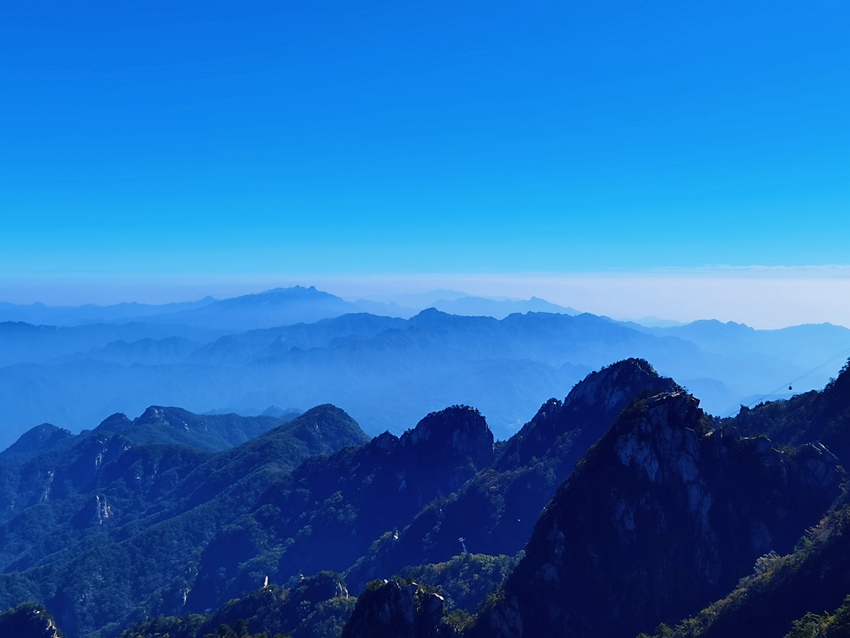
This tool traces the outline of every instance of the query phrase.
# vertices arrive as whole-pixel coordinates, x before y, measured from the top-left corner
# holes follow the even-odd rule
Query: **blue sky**
[[[847,265],[850,230],[850,8],[846,2],[203,2],[83,2],[0,3],[0,296],[22,302],[73,290],[79,301],[103,301],[106,288],[133,299],[184,281],[213,292],[225,282],[312,282],[415,275],[458,276],[615,275],[719,267]]]

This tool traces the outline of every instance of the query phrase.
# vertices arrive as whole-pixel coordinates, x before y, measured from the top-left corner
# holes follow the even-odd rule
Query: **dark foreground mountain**
[[[544,404],[532,420],[500,447],[494,465],[479,472],[456,493],[428,504],[406,527],[381,537],[347,573],[347,579],[356,592],[372,579],[398,573],[406,566],[447,561],[462,549],[489,555],[514,555],[525,546],[535,522],[561,482],[569,475],[575,464],[587,450],[610,426],[621,410],[631,401],[641,395],[675,390],[679,387],[669,378],[660,377],[645,360],[629,359],[592,373],[574,387],[564,401],[552,399]]]
[[[128,443],[123,434],[133,430],[132,421],[119,417],[109,420],[67,450],[55,450],[36,457],[18,467],[0,467],[5,480],[8,520],[0,526],[0,557],[3,573],[0,577],[0,605],[7,607],[30,599],[44,601],[70,636],[87,636],[97,629],[115,633],[135,618],[182,609],[197,574],[199,556],[220,530],[250,510],[269,485],[310,456],[328,453],[369,440],[351,418],[333,406],[319,406],[242,444],[214,454],[184,445],[156,443]],[[145,426],[165,420],[166,433],[177,417],[179,425],[216,422],[218,418],[152,409],[142,424],[146,439],[153,432]],[[232,414],[224,420],[233,423]]]
[[[457,406],[427,416],[413,429],[398,437],[386,432],[364,446],[344,449],[326,458],[319,457],[308,460],[287,477],[271,486],[261,497],[251,512],[215,537],[201,557],[196,582],[187,600],[188,609],[201,611],[257,586],[265,576],[278,583],[287,582],[291,577],[323,570],[342,571],[365,553],[373,541],[389,530],[403,526],[425,505],[435,498],[455,492],[478,471],[490,465],[493,458],[493,436],[480,414],[472,408]]]
[[[850,506],[843,496],[826,517],[804,535],[793,552],[785,556],[770,554],[758,559],[753,574],[741,580],[732,592],[708,606],[698,614],[672,627],[664,626],[658,628],[657,638],[746,638],[756,635],[766,638],[780,638],[788,634],[788,638],[842,638],[850,635]]]
[[[43,607],[32,603],[21,605],[0,614],[0,635],[17,638],[62,638],[63,634],[58,628],[52,614]]]
[[[669,620],[682,617],[732,588],[751,568],[757,558],[771,551],[788,552],[806,528],[816,523],[840,491],[836,458],[821,446],[808,445],[796,450],[775,448],[767,437],[739,438],[714,430],[691,396],[681,391],[653,396],[630,406],[564,483],[536,525],[522,561],[506,583],[502,598],[481,616],[474,636],[573,636],[602,635],[625,638]]]
[[[804,601],[782,612],[786,631],[808,611],[838,610],[846,593],[843,472],[828,449],[806,436],[794,445],[776,444],[763,435],[747,436],[699,410],[698,401],[640,360],[627,360],[590,375],[561,402],[550,400],[513,439],[497,445],[480,413],[460,405],[431,414],[400,437],[387,433],[365,443],[354,423],[338,410],[325,405],[234,448],[216,454],[174,445],[139,444],[101,461],[89,489],[27,507],[1,528],[10,551],[0,582],[6,606],[32,599],[45,602],[71,637],[111,638],[137,620],[126,636],[197,638],[281,633],[306,638],[377,636],[629,636],[692,615],[738,588],[759,585],[731,598],[741,603],[768,591],[757,614],[768,608],[774,596],[762,584],[792,582],[791,594]],[[832,389],[845,387],[847,369],[833,384],[809,399],[811,410],[842,415],[850,406],[850,396]],[[511,522],[517,511],[536,521],[525,549],[514,557],[465,552],[506,543],[522,548]],[[778,572],[797,543],[798,569]],[[555,493],[541,514],[537,491]],[[56,533],[75,514],[71,532]],[[294,458],[316,448],[318,456]],[[9,470],[19,471],[44,454]],[[186,614],[142,620],[147,615]],[[73,459],[94,459],[77,451]],[[476,617],[469,615],[486,598]]]

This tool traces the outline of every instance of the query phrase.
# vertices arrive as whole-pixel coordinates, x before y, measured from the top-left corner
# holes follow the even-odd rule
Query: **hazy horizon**
[[[4,6],[0,28],[6,54],[0,61],[0,80],[11,98],[0,102],[0,300],[60,304],[169,301],[242,294],[277,286],[313,285],[346,298],[451,287],[477,295],[544,299],[614,318],[660,317],[683,322],[706,317],[764,327],[826,321],[850,326],[848,239],[850,235],[850,99],[846,41],[850,12],[845,3],[759,5],[734,3],[646,5],[472,4],[390,6],[383,3],[292,5],[261,1],[242,6],[158,2],[133,7],[96,0],[82,4],[46,3]]]
[[[92,281],[73,279],[58,287],[55,280],[16,285],[7,281],[0,281],[0,301],[21,304],[42,303],[49,306],[108,305],[120,303],[164,304],[199,300],[208,296],[220,299],[262,292],[276,287],[311,286],[350,301],[364,299],[404,304],[403,296],[445,290],[494,299],[526,300],[535,297],[582,312],[604,315],[619,320],[638,320],[651,317],[685,323],[702,319],[738,322],[760,329],[774,329],[809,323],[828,323],[850,327],[850,308],[845,300],[850,298],[850,267],[823,267],[819,268],[724,268],[676,269],[623,273],[424,275],[231,277],[210,281],[188,277],[157,281],[122,278]]]

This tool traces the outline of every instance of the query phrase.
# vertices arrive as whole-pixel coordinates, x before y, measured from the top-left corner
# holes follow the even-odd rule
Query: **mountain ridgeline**
[[[585,376],[563,400],[549,399],[511,438],[497,443],[481,412],[462,404],[432,412],[400,436],[387,432],[370,439],[343,410],[323,404],[294,418],[195,415],[176,408],[151,407],[133,421],[119,414],[78,435],[42,424],[1,454],[0,605],[14,622],[38,617],[28,600],[47,608],[69,638],[198,638],[281,634],[299,638],[413,636],[629,636],[658,631],[660,635],[782,635],[820,620],[833,625],[850,590],[850,536],[845,473],[850,374],[848,366],[823,390],[742,410],[735,418],[719,419],[703,412],[696,397],[642,359],[626,359]],[[729,632],[740,622],[749,626],[749,634]]]
[[[314,288],[293,287],[227,299],[163,306],[125,305],[109,307],[58,308],[0,305],[0,447],[6,447],[31,426],[46,422],[77,433],[112,413],[139,414],[151,405],[180,406],[194,413],[260,414],[270,405],[301,409],[328,403],[344,408],[371,437],[387,430],[399,435],[428,413],[453,404],[470,404],[484,413],[497,439],[508,439],[550,396],[560,397],[587,374],[614,361],[642,357],[699,396],[706,411],[720,415],[735,413],[740,404],[751,405],[773,387],[787,393],[788,380],[800,377],[796,392],[823,387],[841,365],[835,354],[850,349],[850,329],[827,324],[799,326],[778,330],[756,330],[739,324],[704,321],[682,326],[651,328],[563,308],[537,300],[518,302],[476,300],[446,292],[416,300],[417,308],[409,311],[392,304],[349,302]]]

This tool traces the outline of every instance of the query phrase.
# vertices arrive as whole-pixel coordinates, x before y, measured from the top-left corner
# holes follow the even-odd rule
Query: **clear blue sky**
[[[1,2],[0,17],[0,276],[8,282],[124,275],[155,281],[164,276],[237,277],[430,273],[582,273],[728,265],[796,266],[850,263],[850,4],[844,0],[809,2],[245,2],[79,2]]]

